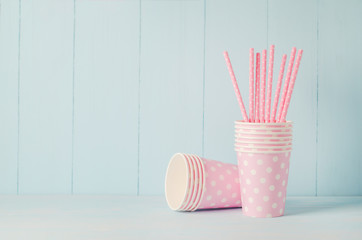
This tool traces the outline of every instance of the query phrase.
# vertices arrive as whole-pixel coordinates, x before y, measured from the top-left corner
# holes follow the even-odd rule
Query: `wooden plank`
[[[205,52],[205,107],[204,111],[205,117],[204,126],[205,130],[204,137],[204,153],[206,157],[217,160],[237,164],[236,155],[234,151],[234,121],[242,118],[241,112],[239,108],[223,55],[223,51],[228,50],[243,100],[248,113],[249,113],[249,48],[254,47],[256,52],[266,48],[267,38],[267,0],[247,1],[232,1],[212,0],[206,2],[206,29]]]
[[[72,147],[72,90],[73,58],[73,0],[33,0],[21,2],[21,33],[20,50],[21,54],[20,63],[20,116],[19,183],[19,190],[21,194],[32,193],[71,193]]]
[[[0,193],[5,193],[10,194],[17,193],[17,164],[18,142],[18,78],[19,28],[19,5],[18,1],[6,0],[1,2],[0,15],[0,99],[0,110],[1,116],[0,133],[0,160]]]
[[[361,80],[362,74],[362,48],[361,44],[362,40],[362,2],[357,0],[343,1],[329,1],[321,0],[319,7],[319,62],[318,129],[318,195],[362,195],[362,154],[360,137],[362,133],[362,127],[359,120],[362,116],[362,94],[362,84]]]
[[[201,154],[202,149],[203,93],[203,34],[204,30],[203,13],[203,1],[148,1],[142,2],[141,15],[142,28],[141,37],[141,58],[140,143],[140,182],[139,190],[141,194],[163,194],[164,179],[168,161],[174,153],[181,152]]]
[[[290,176],[288,186],[288,194],[293,195],[316,195],[316,149],[317,85],[317,0],[295,1],[290,1],[278,0],[276,1],[269,1],[268,26],[268,45],[272,44],[276,45],[275,55],[274,78],[273,90],[276,90],[277,81],[282,55],[288,54],[287,64],[288,64],[292,47],[296,47],[304,50],[302,59],[288,113],[287,120],[294,121],[293,132],[293,150],[291,156]]]
[[[139,65],[139,1],[89,1],[78,1],[76,5],[75,83],[74,152],[74,193],[102,193],[137,194],[138,166],[138,109]]]

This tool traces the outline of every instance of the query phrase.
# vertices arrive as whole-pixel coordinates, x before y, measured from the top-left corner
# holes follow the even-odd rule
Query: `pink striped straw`
[[[274,57],[274,53],[275,45],[271,45],[270,47],[269,58],[268,77],[267,95],[266,102],[266,112],[265,121],[266,123],[270,122],[270,116],[271,104],[272,86],[273,73]]]
[[[256,71],[255,92],[255,122],[259,123],[259,104],[260,86],[260,53],[256,53]]]
[[[280,122],[283,108],[285,101],[286,96],[288,88],[293,66],[296,52],[296,48],[294,47],[293,46],[291,53],[291,57],[289,63],[287,72],[284,84],[283,91],[281,99],[279,106],[278,116],[277,118],[277,122]]]
[[[294,87],[295,82],[299,68],[300,62],[302,57],[303,51],[304,50],[300,49],[297,56],[296,63],[294,67],[293,72],[290,83],[289,85],[285,103],[282,111],[282,115],[280,121],[281,122],[285,122],[286,117],[292,94]]]
[[[241,111],[244,121],[248,122],[248,118],[244,104],[242,100],[242,99],[238,86],[236,79],[231,63],[229,56],[227,51],[224,51],[224,56],[228,69],[232,82],[234,89]]]
[[[265,119],[264,120],[265,106],[265,96],[266,78],[266,66],[267,50],[263,50],[262,53],[262,59],[261,72],[260,93],[260,122],[263,123],[264,123]]]
[[[249,55],[249,112],[250,122],[254,122],[254,48],[250,48]]]
[[[287,56],[285,53],[282,58],[282,62],[281,63],[279,75],[278,79],[277,86],[274,99],[272,112],[271,117],[271,122],[275,122],[276,113],[278,104],[282,82]]]

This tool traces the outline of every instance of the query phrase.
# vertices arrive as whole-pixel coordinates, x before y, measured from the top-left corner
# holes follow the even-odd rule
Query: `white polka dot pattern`
[[[219,208],[234,207],[241,207],[241,202],[239,175],[239,169],[236,165],[232,164],[225,163],[221,163],[217,161],[205,159],[200,157],[203,163],[205,170],[205,176],[207,173],[207,177],[205,180],[205,189],[207,189],[207,195],[205,192],[201,199],[200,203],[197,209]]]
[[[259,154],[255,154],[250,156],[246,153],[242,153],[241,156],[238,156],[238,160],[240,171],[243,171],[243,175],[240,175],[240,181],[245,184],[242,185],[241,198],[247,200],[243,202],[243,213],[248,216],[259,217],[276,217],[284,214],[284,210],[288,175],[286,169],[289,169],[289,162],[290,154],[287,154],[283,153]],[[248,161],[247,165],[243,164]]]

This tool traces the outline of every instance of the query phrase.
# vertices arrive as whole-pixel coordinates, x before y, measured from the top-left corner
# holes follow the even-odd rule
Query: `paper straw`
[[[249,55],[249,112],[250,122],[254,122],[254,48],[250,48]]]
[[[244,104],[238,87],[236,79],[231,63],[229,56],[227,51],[224,51],[224,56],[228,69],[232,82],[237,99],[239,104],[240,108],[244,121],[248,121],[248,118]]]
[[[290,78],[292,71],[292,69],[294,62],[296,52],[296,48],[294,47],[293,46],[291,53],[291,55],[285,80],[284,84],[283,91],[281,99],[279,106],[278,116],[276,121],[279,122],[280,122],[280,120],[283,108],[285,101],[286,96],[289,85]]]
[[[275,122],[276,113],[278,104],[282,82],[287,56],[285,53],[282,58],[282,60],[279,73],[278,79],[277,86],[273,103],[273,107],[271,115],[271,122]]]
[[[280,122],[284,122],[286,118],[287,113],[291,98],[294,87],[295,82],[299,68],[300,62],[302,57],[303,51],[304,50],[300,49],[297,56],[296,63],[294,67],[290,83],[289,85],[287,94],[284,106],[282,112],[282,114]]]
[[[260,53],[256,53],[256,72],[255,89],[255,122],[259,123],[259,106],[260,88]]]
[[[265,122],[264,116],[265,110],[265,96],[266,78],[266,66],[267,50],[263,50],[262,53],[262,58],[261,73],[260,92],[260,122],[263,123]]]
[[[267,123],[270,122],[270,116],[271,104],[272,86],[273,73],[274,57],[274,53],[275,45],[271,45],[270,47],[269,58],[268,77],[267,93],[266,104],[265,122]]]

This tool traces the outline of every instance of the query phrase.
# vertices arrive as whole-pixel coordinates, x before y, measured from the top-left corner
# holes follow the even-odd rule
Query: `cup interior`
[[[165,193],[167,202],[169,206],[172,210],[179,210],[183,204],[186,199],[187,192],[189,188],[189,181],[190,173],[189,175],[190,170],[186,160],[182,154],[179,153],[174,155],[171,159],[167,169],[165,184]]]

